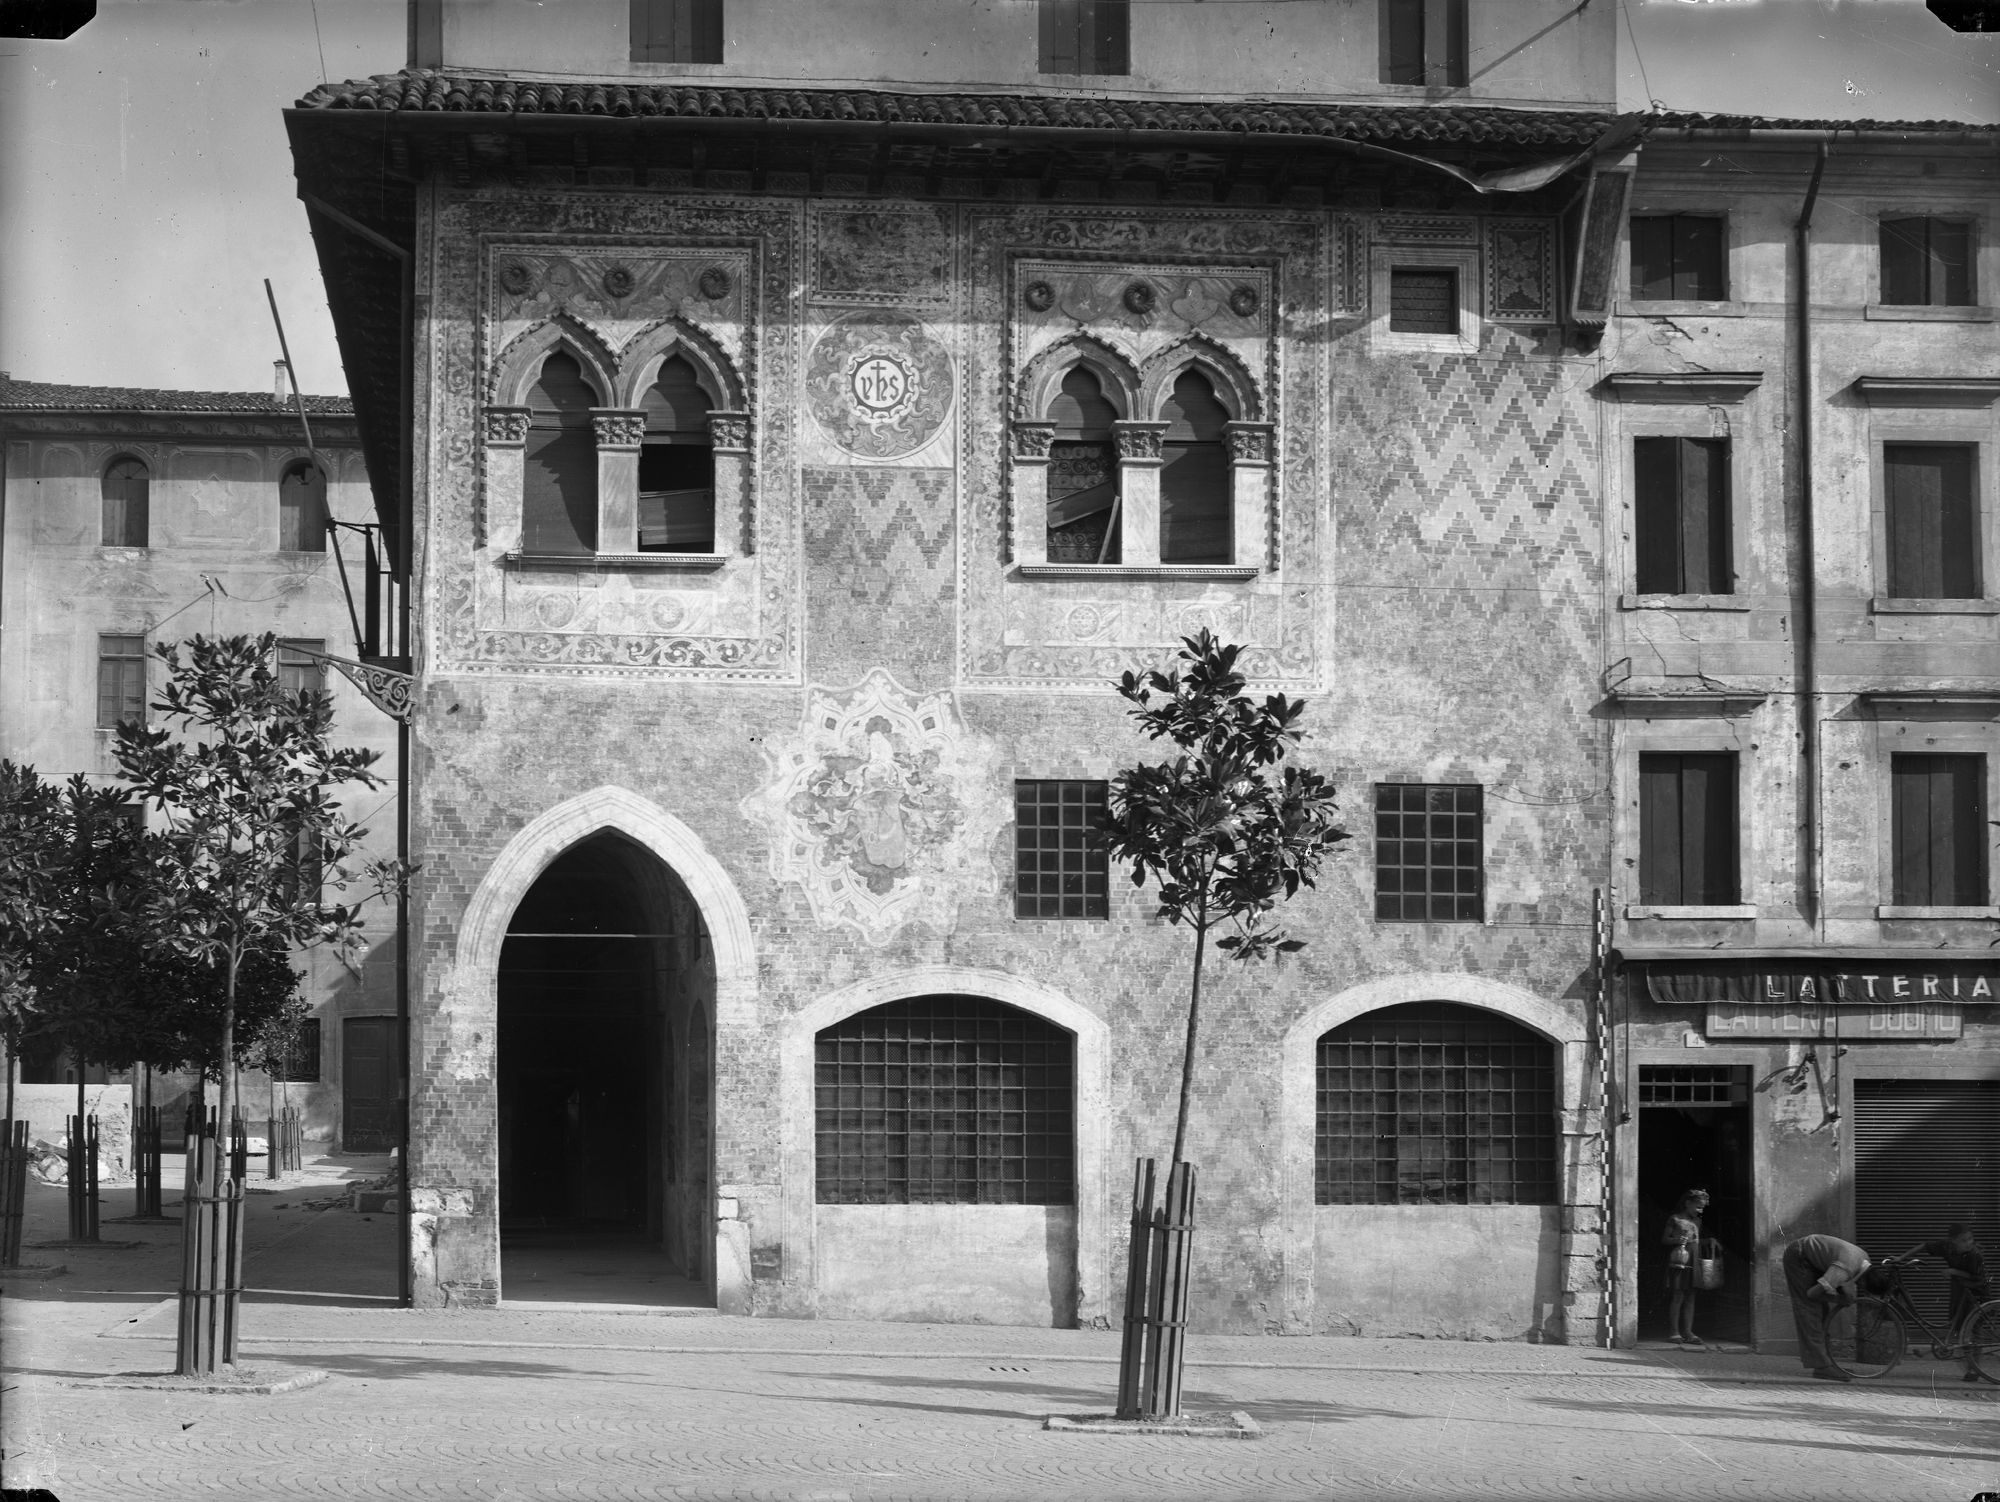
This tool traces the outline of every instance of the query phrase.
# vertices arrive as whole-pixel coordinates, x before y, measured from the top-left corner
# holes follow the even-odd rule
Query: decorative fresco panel
[[[1554,225],[1547,220],[1488,222],[1486,317],[1503,321],[1548,322],[1555,318],[1554,281]]]
[[[887,944],[903,927],[919,921],[946,933],[952,928],[966,871],[978,868],[1006,816],[1005,804],[991,785],[996,756],[991,742],[967,733],[950,692],[921,695],[901,686],[886,669],[876,667],[859,684],[842,689],[812,686],[796,735],[767,752],[770,780],[740,804],[743,815],[769,830],[772,876],[802,888],[817,924],[858,932],[872,946]]]
[[[942,309],[949,307],[952,290],[954,235],[950,208],[939,205],[852,204],[817,202],[809,207],[809,300],[817,304]]]
[[[817,426],[844,452],[870,461],[901,457],[921,449],[938,435],[953,405],[953,364],[944,344],[921,321],[892,309],[870,309],[846,315],[827,327],[814,342],[805,366],[804,396]]]
[[[1160,663],[1184,634],[1207,622],[1246,643],[1245,667],[1260,681],[1302,690],[1319,687],[1325,671],[1324,622],[1314,603],[1324,559],[1325,393],[1321,332],[1315,315],[1337,264],[1322,215],[1147,209],[1077,210],[1027,205],[968,212],[962,327],[1003,329],[1002,345],[968,340],[961,439],[964,542],[960,552],[959,681],[968,688],[1099,693],[1108,677]],[[1070,338],[1092,342],[1139,373],[1184,341],[1198,341],[1225,378],[1252,389],[1278,433],[1276,531],[1268,551],[1285,569],[1244,583],[1196,579],[1023,579],[1007,567],[1005,415],[1013,411],[1031,361]]]
[[[428,412],[419,429],[426,478],[420,501],[431,587],[426,647],[436,670],[467,674],[552,674],[595,677],[664,676],[725,681],[799,683],[804,593],[796,489],[796,296],[803,241],[803,209],[789,202],[488,188],[443,199],[428,229],[426,262],[432,314],[422,372],[429,389]],[[663,321],[672,318],[714,340],[742,376],[751,412],[750,510],[754,518],[754,555],[733,559],[719,575],[646,577],[510,570],[467,541],[476,538],[480,418],[502,350],[546,320],[559,318],[614,368]]]

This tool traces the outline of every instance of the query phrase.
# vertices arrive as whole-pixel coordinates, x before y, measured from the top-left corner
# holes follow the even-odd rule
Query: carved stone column
[[[525,445],[532,415],[528,407],[487,406],[482,411],[483,467],[482,520],[485,545],[495,553],[505,554],[519,551],[524,479]]]
[[[645,412],[637,409],[591,408],[597,448],[597,512],[598,552],[606,554],[632,554],[638,552],[638,460],[645,429]]]
[[[1268,524],[1274,436],[1274,425],[1264,422],[1230,421],[1224,428],[1229,451],[1232,494],[1232,538],[1231,561],[1237,565],[1263,568],[1269,559]]]
[[[752,460],[750,450],[750,421],[748,413],[718,410],[708,414],[713,467],[714,505],[713,551],[726,556],[755,553],[755,529]]]
[[[1119,420],[1112,424],[1117,447],[1121,506],[1120,545],[1123,565],[1159,565],[1161,551],[1160,475],[1162,464],[1162,440],[1170,424],[1163,422]]]
[[[1048,462],[1055,435],[1055,424],[1042,422],[1014,422],[1012,428],[1010,506],[1011,528],[1011,560],[1017,564],[1040,564],[1048,562]]]

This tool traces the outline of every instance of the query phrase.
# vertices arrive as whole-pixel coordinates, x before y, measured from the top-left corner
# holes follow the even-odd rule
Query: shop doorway
[[[1724,1255],[1724,1284],[1720,1290],[1699,1293],[1694,1329],[1703,1340],[1748,1343],[1752,1338],[1751,1291],[1755,1228],[1750,1128],[1750,1070],[1746,1067],[1697,1065],[1639,1066],[1637,1309],[1639,1339],[1664,1339],[1670,1335],[1665,1279],[1667,1250],[1660,1241],[1668,1218],[1687,1189],[1706,1188],[1711,1198],[1702,1233],[1720,1242]]]
[[[711,1302],[705,1244],[709,1143],[705,977],[711,977],[698,913],[671,872],[638,846],[608,832],[583,841],[553,861],[516,908],[502,949],[498,977],[498,1126],[502,1298],[513,1301],[673,1304]]]

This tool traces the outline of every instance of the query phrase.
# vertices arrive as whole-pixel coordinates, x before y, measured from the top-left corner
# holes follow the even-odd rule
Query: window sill
[[[1201,579],[1223,581],[1246,581],[1257,577],[1261,570],[1255,565],[1178,564],[1091,564],[1059,562],[1055,563],[1020,563],[1016,569],[1023,578],[1120,578],[1143,579]]]
[[[2000,906],[1927,906],[1892,905],[1879,905],[1875,911],[1877,919],[1976,920],[2000,918]]]
[[[1624,916],[1628,919],[1689,920],[1754,920],[1759,915],[1755,904],[1711,905],[1681,905],[1671,906],[1630,904],[1625,907]]]
[[[1874,596],[1868,601],[1871,614],[1944,615],[2000,615],[2000,600],[1988,598],[1968,599],[1929,599]]]
[[[1992,306],[1976,305],[1938,306],[1926,305],[1898,305],[1871,303],[1864,306],[1864,319],[1874,321],[1951,322],[1985,323],[1994,321],[1996,311]]]
[[[1694,316],[1738,318],[1747,316],[1747,304],[1741,301],[1729,300],[1716,301],[1663,299],[1657,301],[1627,298],[1616,300],[1615,307],[1616,315],[1631,317],[1661,317]]]
[[[668,571],[701,572],[720,570],[729,560],[730,555],[706,553],[535,554],[512,552],[503,555],[502,562],[510,568],[529,569],[566,569],[600,571]]]
[[[1618,604],[1620,610],[1658,610],[1748,612],[1753,607],[1741,596],[1716,594],[1694,594],[1684,595],[1649,593],[1645,594],[1620,594]]]

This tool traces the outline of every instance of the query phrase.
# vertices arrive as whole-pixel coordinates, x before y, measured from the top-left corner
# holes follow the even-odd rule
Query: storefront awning
[[[1742,949],[1719,951],[1633,947],[1613,951],[1631,996],[1669,1005],[1800,1006],[1892,1006],[1927,1002],[1954,1005],[1988,1005],[2000,998],[2000,954],[1876,947],[1809,947]]]

